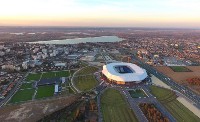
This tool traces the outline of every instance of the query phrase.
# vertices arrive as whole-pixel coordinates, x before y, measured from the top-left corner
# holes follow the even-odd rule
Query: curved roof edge
[[[123,63],[111,63],[103,66],[103,68],[102,72],[106,77],[114,80],[117,81],[131,82],[136,81],[136,82],[144,80],[147,76],[146,70],[141,68],[138,66],[134,64],[130,63],[126,63],[122,62]],[[127,73],[123,74],[116,72],[116,69],[115,71],[114,66],[118,66],[116,65],[128,66],[133,70],[136,72],[132,73]]]

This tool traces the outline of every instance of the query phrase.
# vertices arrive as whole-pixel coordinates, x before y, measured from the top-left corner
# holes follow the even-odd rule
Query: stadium
[[[110,83],[120,85],[131,86],[142,83],[142,82],[146,80],[148,76],[145,69],[143,69],[136,65],[131,63],[127,63],[121,62],[123,63],[110,63],[106,65],[103,66],[102,75],[102,79],[105,80]]]

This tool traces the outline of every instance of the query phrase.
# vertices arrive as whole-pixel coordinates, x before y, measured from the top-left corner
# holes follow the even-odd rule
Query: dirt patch
[[[8,121],[28,122],[34,122],[38,120],[46,115],[50,114],[53,112],[63,108],[69,105],[73,102],[77,100],[79,96],[76,96],[72,95],[74,96],[69,96],[56,98],[45,100],[35,101],[22,104],[18,105],[11,105],[4,107],[0,109],[0,120],[3,121]]]
[[[200,66],[187,66],[185,67],[192,71],[193,72],[174,72],[170,67],[164,66],[156,66],[155,68],[160,72],[161,72],[169,77],[178,83],[186,86],[195,92],[199,94],[200,94],[200,86],[197,86],[191,85],[186,81],[188,78],[199,77],[200,75]]]

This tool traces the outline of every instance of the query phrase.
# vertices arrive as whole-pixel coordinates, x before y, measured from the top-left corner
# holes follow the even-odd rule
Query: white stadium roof
[[[134,64],[130,63],[126,63],[122,62],[123,63],[111,63],[103,66],[103,68],[102,72],[107,78],[117,81],[131,82],[135,81],[136,82],[144,80],[147,76],[146,70],[141,68],[138,66]]]

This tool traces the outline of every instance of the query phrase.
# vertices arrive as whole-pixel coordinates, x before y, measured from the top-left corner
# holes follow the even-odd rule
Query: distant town
[[[14,28],[4,29],[0,26],[0,105],[3,109],[0,109],[0,120],[17,121],[49,121],[53,120],[82,121],[106,121],[124,120],[131,121],[143,121],[141,122],[154,121],[170,122],[179,121],[191,121],[196,122],[200,121],[200,38],[200,30],[184,29],[155,29],[133,28],[46,28],[32,28],[26,27],[18,29]],[[137,83],[127,83],[131,76],[124,76],[129,79],[123,79],[123,75],[118,82],[111,72],[117,70],[121,73],[133,73],[138,71],[140,73],[144,70],[143,79],[139,79]],[[74,44],[68,44],[69,39],[96,38],[97,36],[102,42],[85,42]],[[111,71],[108,68],[111,63],[116,64],[110,67],[123,66]],[[115,117],[109,120],[110,113],[109,106],[114,112]],[[117,118],[120,113],[116,113],[123,110],[126,115],[121,118]],[[121,106],[118,107],[114,106],[116,100]],[[45,43],[36,43],[39,41],[45,41]],[[59,44],[60,40],[66,44]],[[54,41],[55,43],[48,43],[50,41]]]

